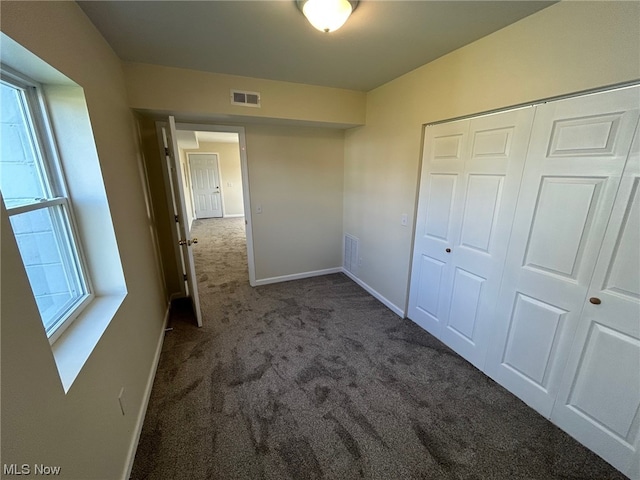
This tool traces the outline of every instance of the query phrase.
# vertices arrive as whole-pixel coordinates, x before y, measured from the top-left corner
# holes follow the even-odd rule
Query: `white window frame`
[[[48,197],[44,199],[35,199],[31,202],[7,207],[9,217],[19,214],[61,206],[63,211],[62,219],[53,214],[52,222],[60,245],[70,247],[61,255],[65,272],[76,279],[81,291],[79,297],[57,316],[54,322],[46,332],[49,341],[52,345],[73,322],[94,298],[94,291],[89,275],[73,211],[72,201],[69,195],[55,139],[49,118],[45,96],[39,83],[20,73],[0,63],[0,82],[23,92],[26,122],[32,133],[37,162],[36,167],[39,171],[43,189]]]

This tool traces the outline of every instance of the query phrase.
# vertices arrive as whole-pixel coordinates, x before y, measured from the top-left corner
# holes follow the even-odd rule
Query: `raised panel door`
[[[201,218],[223,217],[217,155],[213,154],[190,153],[188,156],[190,167],[192,183],[192,191],[194,200],[195,212],[196,218],[203,219]]]
[[[638,119],[638,88],[596,94],[557,101],[538,106],[534,123],[497,306],[493,337],[494,341],[487,356],[486,373],[544,415],[549,417],[557,394],[592,276]],[[595,345],[604,345],[602,333]]]
[[[627,163],[586,298],[565,372],[559,394],[552,412],[552,421],[632,478],[638,477],[640,407],[640,132],[637,132],[631,154]]]
[[[454,219],[449,266],[452,273],[449,277],[451,283],[446,287],[451,293],[440,335],[441,340],[478,368],[483,369],[489,339],[489,333],[503,269],[511,226],[520,184],[534,112],[534,108],[529,107],[472,119],[469,126],[469,138],[464,165],[456,198],[457,205],[453,209],[457,214]]]
[[[408,317],[433,335],[439,338],[444,316],[447,312],[451,293],[451,273],[450,263],[451,257],[446,251],[451,249],[455,232],[458,203],[456,199],[460,193],[460,178],[463,172],[469,121],[465,120],[427,127],[425,131],[425,139],[414,247],[408,311]]]

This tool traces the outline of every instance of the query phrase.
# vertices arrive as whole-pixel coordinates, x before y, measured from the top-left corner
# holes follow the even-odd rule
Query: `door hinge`
[[[187,275],[185,274],[183,274],[183,280],[186,281],[187,281]]]
[[[178,215],[174,215],[175,222],[178,223],[179,223],[179,217]]]
[[[164,148],[165,156],[170,156],[169,149],[170,148],[166,147]]]

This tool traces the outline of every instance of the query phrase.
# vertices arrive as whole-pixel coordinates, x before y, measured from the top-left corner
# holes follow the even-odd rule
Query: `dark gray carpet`
[[[131,478],[136,479],[460,479],[604,479],[625,478],[601,459],[591,453],[410,321],[399,318],[342,274],[253,288],[248,286],[243,219],[213,219],[196,221],[193,234],[201,240],[194,251],[205,327],[198,329],[189,316],[176,311],[172,316],[173,331],[167,334]]]

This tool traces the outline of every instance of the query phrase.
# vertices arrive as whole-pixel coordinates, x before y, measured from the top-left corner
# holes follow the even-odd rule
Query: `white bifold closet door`
[[[426,127],[412,267],[408,316],[480,369],[631,478],[640,478],[640,155],[640,87],[636,86],[559,100],[517,110]]]
[[[631,478],[640,478],[640,218],[640,128],[636,132],[631,155],[627,162],[595,267],[595,272],[586,295],[589,301],[585,302],[556,402],[552,411],[552,421],[618,467]]]
[[[527,148],[534,108],[528,108],[427,127],[424,154],[413,261],[408,317],[449,345],[478,368],[482,368],[488,343],[488,333],[497,296]]]
[[[587,294],[638,120],[638,89],[626,89],[555,101],[537,107],[502,283],[495,316],[492,347],[487,354],[486,373],[521,398],[545,417],[549,417],[561,383],[563,373],[583,308],[588,300]]]

